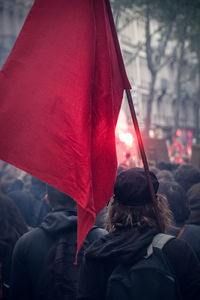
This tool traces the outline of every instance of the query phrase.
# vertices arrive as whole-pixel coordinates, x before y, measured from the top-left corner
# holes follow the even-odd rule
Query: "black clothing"
[[[45,258],[48,251],[60,234],[66,234],[71,247],[69,250],[70,255],[75,255],[77,240],[77,217],[76,212],[63,210],[50,212],[39,228],[35,228],[21,237],[16,244],[13,255],[11,278],[11,299],[16,300],[32,300],[36,291],[38,282]],[[101,236],[102,237],[106,232],[103,230],[96,230],[96,236],[95,233],[95,227],[89,240],[94,240]],[[76,274],[71,274],[72,278],[76,276]]]
[[[16,300],[25,300],[34,299],[34,294],[36,289],[37,283],[43,264],[46,255],[49,249],[55,240],[58,234],[62,232],[67,234],[69,231],[72,238],[72,232],[74,232],[73,240],[76,244],[76,239],[77,217],[75,212],[69,212],[65,210],[60,211],[55,211],[47,215],[44,221],[39,228],[36,228],[25,234],[19,239],[14,250],[13,256],[11,276],[11,289],[10,298]]]
[[[86,239],[89,243],[90,244],[91,244],[95,241],[99,239],[109,233],[104,229],[95,225],[94,225],[90,231],[89,232]]]
[[[1,275],[2,284],[3,300],[7,300],[8,298],[8,293],[10,284],[9,281],[10,269],[11,259],[13,247],[2,241],[0,243],[0,256],[1,272],[0,277]]]
[[[8,298],[10,283],[10,276],[11,264],[12,254],[15,244],[20,237],[22,233],[18,232],[15,227],[9,228],[10,229],[8,232],[8,228],[2,228],[2,230],[0,240],[0,255],[1,275],[0,273],[1,279],[1,286],[3,294],[3,300],[7,300]],[[5,230],[6,229],[5,233],[3,230]]]
[[[188,224],[193,224],[200,225],[200,182],[196,184],[195,184],[191,187],[187,193],[188,198],[189,200],[190,214],[188,220],[185,222]]]
[[[121,263],[131,265],[146,254],[146,250],[153,238],[158,232],[153,229],[146,228],[141,229],[135,228],[121,229],[105,236],[91,246],[86,252],[80,275],[78,293],[78,300],[104,300],[106,296],[107,282],[109,277],[116,266]],[[181,291],[182,291],[184,300],[188,299],[199,300],[200,290],[200,265],[195,255],[190,247],[183,241],[175,239],[172,239],[164,246],[163,250],[174,269],[175,274],[180,284]]]
[[[185,224],[180,230],[178,237],[179,238],[186,241],[192,248],[196,254],[200,261],[200,225],[190,224]]]
[[[108,206],[107,208],[107,204],[99,213],[96,217],[95,221],[95,225],[103,229],[105,226],[105,216],[107,212]]]

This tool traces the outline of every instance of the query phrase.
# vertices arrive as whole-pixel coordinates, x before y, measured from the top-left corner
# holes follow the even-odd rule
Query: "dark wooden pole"
[[[121,73],[124,84],[131,114],[138,142],[139,148],[141,155],[143,163],[149,186],[152,199],[153,205],[156,215],[161,232],[165,231],[164,230],[160,217],[157,204],[156,197],[152,181],[149,170],[148,164],[145,153],[142,140],[140,131],[137,120],[130,90],[131,87],[129,82],[128,81],[120,49],[119,43],[115,26],[114,22],[111,8],[109,0],[105,0],[105,2],[107,9],[108,17],[110,24],[114,43]]]
[[[134,107],[131,93],[129,89],[127,89],[126,92],[128,102],[131,115],[135,130],[137,138],[139,148],[145,171],[149,187],[151,195],[153,205],[156,215],[157,219],[161,232],[165,231],[162,225],[161,218],[158,209],[157,203],[156,196],[153,185],[151,177],[147,160],[145,152],[141,135],[137,119]]]

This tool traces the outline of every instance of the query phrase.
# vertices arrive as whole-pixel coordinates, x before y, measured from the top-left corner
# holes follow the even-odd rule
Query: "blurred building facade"
[[[135,105],[141,129],[143,129],[145,125],[145,121],[147,110],[147,104],[149,95],[151,76],[147,64],[147,60],[145,48],[145,24],[143,20],[136,18],[133,11],[129,10],[124,12],[122,12],[118,18],[117,23],[118,35],[127,72],[133,88],[133,93]],[[169,63],[162,67],[158,73],[155,85],[155,93],[152,107],[151,126],[152,131],[157,131],[157,135],[171,136],[171,135],[176,124],[176,84],[177,73],[176,60],[169,60]],[[194,136],[193,133],[196,129],[197,125],[197,119],[194,99],[199,88],[198,79],[188,80],[189,74],[195,61],[192,56],[187,56],[184,61],[184,65],[182,68],[182,81],[186,81],[181,87],[181,98],[179,102],[179,112],[178,129],[188,131]],[[157,34],[157,39],[152,39],[152,48],[158,47],[157,43],[159,32],[157,32],[158,26],[157,22],[151,22],[151,33]],[[175,45],[171,40],[167,45],[166,54],[166,58],[171,55]],[[124,110],[128,113],[128,109],[127,104],[123,103]]]
[[[128,75],[133,88],[132,92],[133,98],[141,129],[145,127],[145,121],[147,110],[147,106],[150,84],[150,73],[147,66],[146,52],[144,51],[145,37],[145,32],[144,21],[136,19],[133,11],[128,10],[121,14],[117,26],[119,39]],[[157,135],[170,133],[175,124],[176,115],[175,114],[175,104],[176,74],[174,64],[169,63],[159,71],[156,82],[156,89],[152,106],[151,125],[151,129],[157,131]],[[0,0],[0,67],[3,65],[12,48],[27,15],[34,1],[35,0]],[[178,127],[182,130],[195,130],[197,126],[195,116],[195,110],[192,99],[194,92],[198,88],[195,79],[194,81],[186,82],[182,91],[182,95]],[[190,57],[185,63],[184,73],[187,77],[188,69],[188,62],[192,64],[192,59]],[[128,108],[125,100],[123,104],[124,111],[128,114]],[[170,42],[166,54],[170,53],[170,47],[173,47],[173,43]],[[151,24],[152,30],[157,29],[157,24]],[[156,43],[152,47],[157,47]]]

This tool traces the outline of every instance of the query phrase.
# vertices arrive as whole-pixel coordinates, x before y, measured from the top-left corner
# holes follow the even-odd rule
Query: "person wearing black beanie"
[[[81,267],[77,300],[104,300],[110,299],[107,294],[108,282],[110,277],[119,265],[128,266],[132,266],[145,257],[148,253],[149,246],[154,238],[161,232],[153,204],[146,175],[144,169],[140,168],[133,168],[119,172],[116,179],[113,196],[108,205],[108,210],[106,218],[106,228],[109,233],[105,236],[98,240],[87,249],[85,254],[83,263]],[[200,264],[196,256],[188,244],[181,240],[172,237],[165,245],[162,250],[167,260],[172,267],[174,271],[176,279],[179,285],[183,300],[199,300],[200,290]],[[164,229],[162,233],[166,233],[171,223],[171,214],[167,204],[167,200],[164,196],[157,194],[159,183],[154,173],[150,171],[150,175],[156,195],[156,203],[162,224]],[[150,294],[147,299],[160,299],[159,296],[152,298]],[[123,298],[118,295],[118,299],[130,299],[130,297]]]

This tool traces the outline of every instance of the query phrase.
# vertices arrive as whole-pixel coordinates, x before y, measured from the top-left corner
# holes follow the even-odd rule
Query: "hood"
[[[158,233],[158,230],[145,227],[141,228],[133,228],[119,229],[114,232],[107,235],[96,242],[90,246],[86,253],[86,257],[105,259],[116,261],[119,263],[133,263],[146,254],[146,250],[149,245],[152,241],[153,237]]]
[[[72,211],[62,210],[58,211],[54,211],[48,214],[40,226],[40,228],[53,235],[63,231],[69,231],[76,230],[77,228],[77,213]]]

